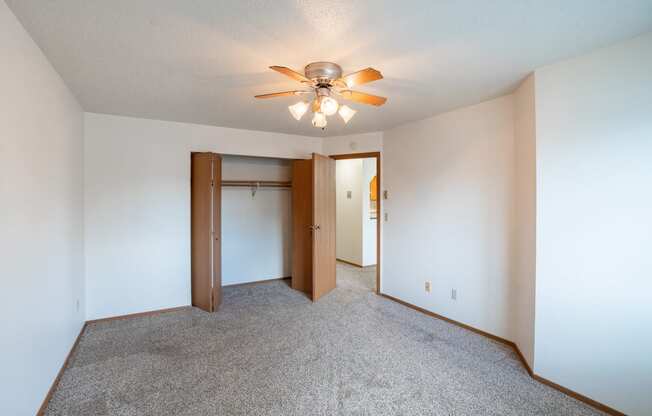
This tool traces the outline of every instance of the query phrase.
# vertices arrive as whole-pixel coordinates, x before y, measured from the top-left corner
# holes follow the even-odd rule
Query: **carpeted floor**
[[[338,289],[315,304],[280,281],[224,289],[223,305],[218,313],[208,314],[193,309],[89,325],[49,405],[47,415],[380,415],[594,415],[599,413],[579,402],[532,380],[527,374],[513,351],[505,346],[447,323],[424,315],[372,293],[375,276],[373,269],[363,270],[338,264]]]

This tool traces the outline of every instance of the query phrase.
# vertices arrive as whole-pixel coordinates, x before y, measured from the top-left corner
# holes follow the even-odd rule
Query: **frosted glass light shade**
[[[353,117],[357,112],[357,111],[345,105],[341,105],[339,109],[339,114],[345,123],[348,123]]]
[[[321,98],[321,103],[320,108],[321,112],[325,114],[327,116],[331,116],[335,114],[337,112],[339,105],[337,101],[330,97],[326,96]]]
[[[298,121],[301,119],[308,109],[309,105],[308,103],[301,101],[289,106],[288,108],[292,116]]]
[[[326,116],[321,112],[315,112],[312,121],[313,126],[319,128],[325,128],[327,124]]]

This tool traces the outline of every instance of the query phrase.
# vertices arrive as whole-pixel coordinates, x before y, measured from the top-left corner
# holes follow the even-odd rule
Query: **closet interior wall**
[[[222,286],[290,277],[292,265],[292,232],[291,187],[283,185],[292,181],[292,160],[283,159],[222,155]],[[255,182],[260,182],[260,186],[250,186]]]

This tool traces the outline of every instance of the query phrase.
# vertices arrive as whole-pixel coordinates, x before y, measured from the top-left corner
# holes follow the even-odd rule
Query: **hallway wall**
[[[370,183],[376,175],[376,158],[367,158],[362,160],[362,188],[361,192],[362,196],[362,234],[363,232],[362,242],[363,246],[362,251],[362,265],[366,267],[377,264],[377,226],[378,216],[375,220],[371,218]]]
[[[345,159],[336,161],[336,258],[361,266],[363,262],[363,217],[362,213],[363,207],[363,166],[362,159]]]

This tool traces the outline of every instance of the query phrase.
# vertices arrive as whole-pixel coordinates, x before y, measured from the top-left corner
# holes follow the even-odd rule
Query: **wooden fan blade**
[[[340,95],[345,98],[359,103],[372,105],[379,106],[383,105],[387,100],[387,98],[373,95],[355,91],[349,90],[344,90],[339,92]]]
[[[274,70],[291,78],[297,81],[304,83],[310,83],[310,80],[308,79],[303,75],[286,67],[280,66],[270,66],[270,69]]]
[[[336,81],[339,85],[340,82],[343,83],[346,88],[350,88],[356,85],[359,85],[378,80],[383,78],[382,74],[377,70],[369,67],[365,69],[349,74],[340,78]]]
[[[299,95],[309,93],[309,91],[287,91],[283,92],[271,93],[268,94],[256,95],[255,98],[262,99],[281,97]]]

